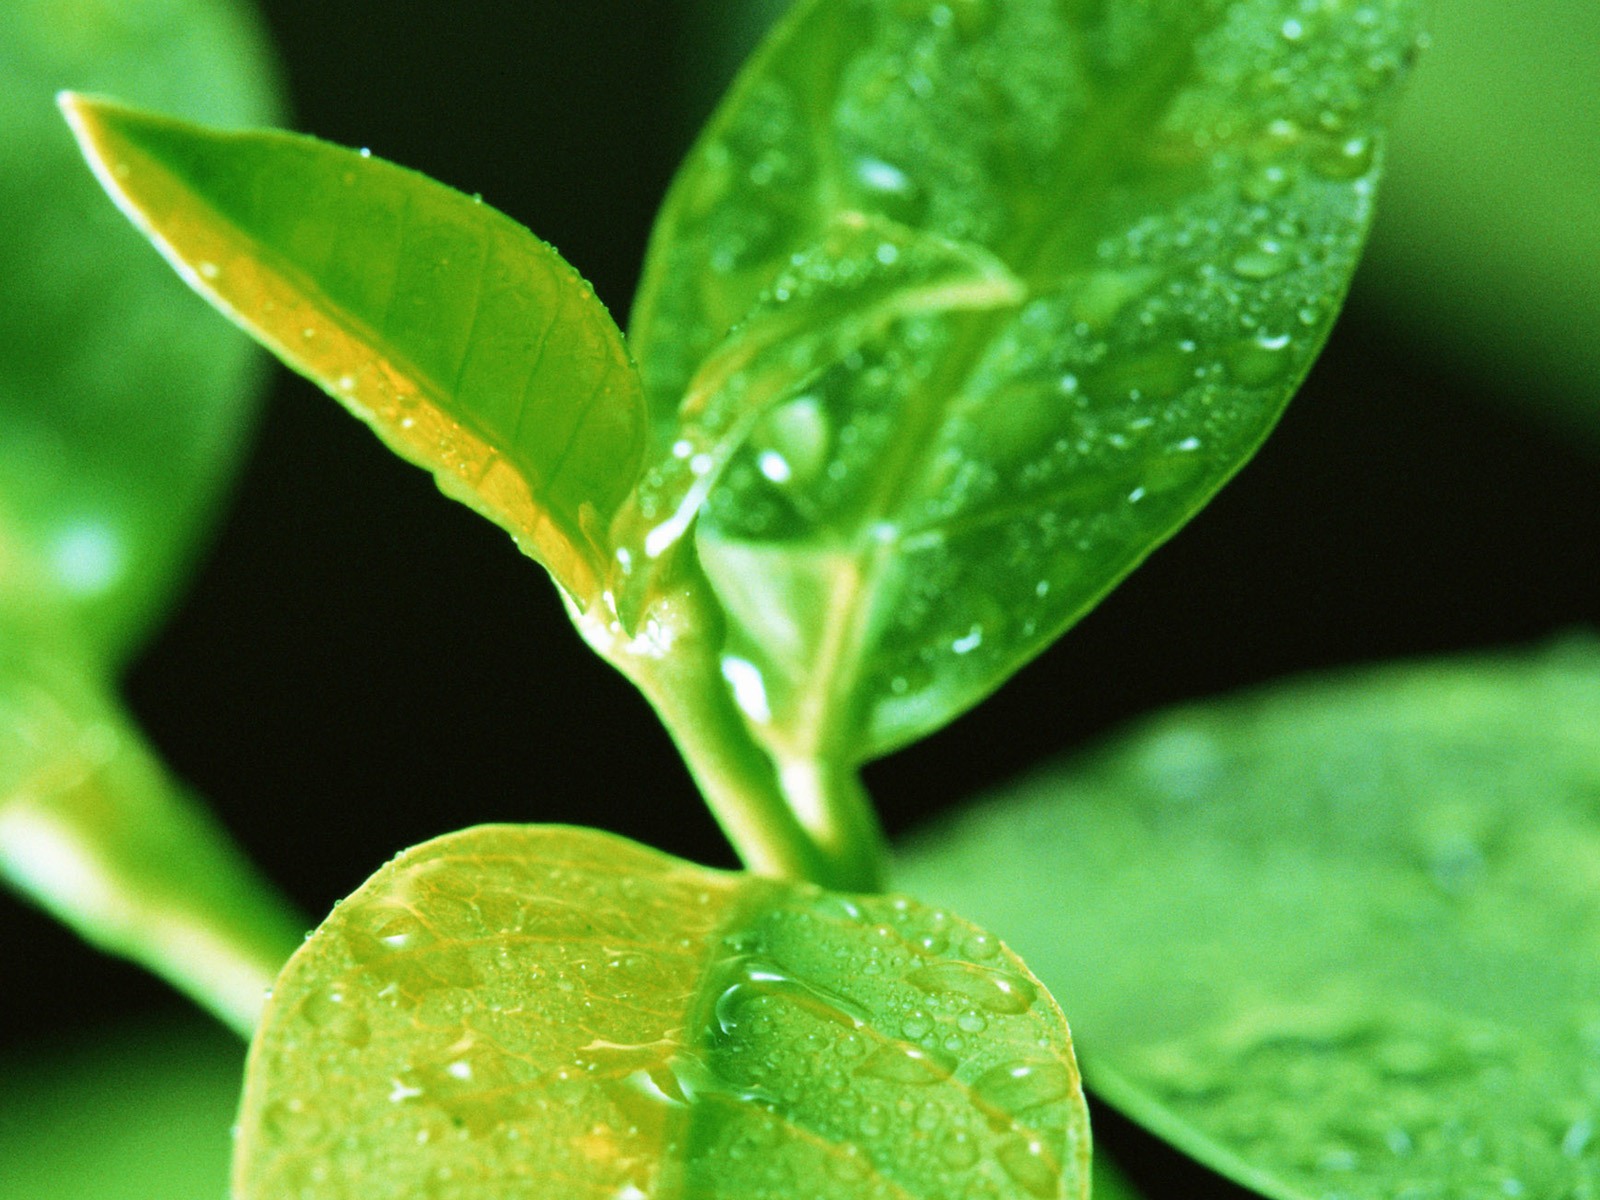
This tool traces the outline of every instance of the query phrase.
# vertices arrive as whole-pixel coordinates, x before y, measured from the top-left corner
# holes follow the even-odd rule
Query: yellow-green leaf
[[[597,595],[611,556],[605,527],[635,482],[644,450],[644,414],[640,385],[617,328],[586,282],[552,249],[491,207],[401,167],[305,137],[269,132],[223,133],[94,99],[68,96],[62,104],[101,182],[188,282],[291,366],[311,378],[368,424],[397,452],[434,473],[442,489],[503,526],[583,606]]]
[[[845,896],[748,875],[710,871],[601,833],[567,828],[488,826],[444,837],[402,854],[337,909],[280,976],[251,1057],[235,1165],[235,1200],[336,1200],[390,1196],[500,1200],[536,1196],[580,1200],[792,1200],[1086,1197],[1088,1182],[1088,1124],[1065,1022],[1054,1002],[1009,950],[965,921],[901,898]]]

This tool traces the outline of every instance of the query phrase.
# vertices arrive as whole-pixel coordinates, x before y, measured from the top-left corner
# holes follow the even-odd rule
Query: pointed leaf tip
[[[588,284],[552,248],[494,209],[408,169],[308,137],[269,131],[224,132],[72,93],[58,101],[102,185],[187,282],[251,335],[361,418],[399,455],[432,471],[442,490],[504,527],[583,607],[598,594],[611,557],[606,528],[640,473],[646,433],[642,390],[620,332]]]

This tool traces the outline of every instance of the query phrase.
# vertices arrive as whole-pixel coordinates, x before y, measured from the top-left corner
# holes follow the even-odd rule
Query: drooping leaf
[[[1493,0],[1451,0],[1437,5],[1429,27],[1434,42],[1396,124],[1395,150],[1364,276],[1364,296],[1418,344],[1432,345],[1462,376],[1493,383],[1488,392],[1600,445],[1600,273],[1600,52],[1600,7],[1587,0],[1527,0],[1512,7]]]
[[[752,719],[782,756],[863,760],[928,732],[965,710],[1056,637],[1207,500],[1264,438],[1325,337],[1353,269],[1370,211],[1383,125],[1417,37],[1415,0],[1303,5],[1296,0],[1016,0],[810,0],[797,5],[739,80],[675,182],[654,236],[632,330],[657,434],[657,463],[641,506],[644,549],[658,553],[697,516],[702,565],[733,616],[727,655]]]
[[[975,926],[905,899],[848,897],[758,877],[709,871],[596,831],[495,825],[447,836],[405,853],[338,908],[281,975],[251,1056],[235,1166],[235,1200],[318,1200],[385,1195],[484,1200],[519,1197],[788,1200],[1086,1196],[1088,1125],[1064,1018],[1015,957]]]
[[[1588,640],[1536,655],[1397,668],[1333,682],[1310,682],[1161,718],[1068,772],[1048,774],[908,847],[897,882],[975,914],[1019,948],[1056,993],[1069,998],[1090,1085],[1137,1120],[1210,1165],[1273,1197],[1363,1200],[1584,1196],[1600,1188],[1595,1101],[1600,1073],[1600,645]]]
[[[291,366],[311,378],[368,424],[399,454],[433,472],[442,489],[503,526],[583,606],[596,596],[610,564],[607,522],[634,484],[643,451],[644,415],[637,377],[615,325],[586,282],[548,246],[494,209],[401,167],[305,137],[265,132],[223,133],[81,96],[62,102],[83,147],[108,191],[192,285]]]
[[[272,979],[302,938],[304,925],[237,850],[224,829],[165,771],[91,667],[74,656],[72,641],[48,621],[9,621],[0,587],[0,879],[62,920],[92,944],[151,968],[242,1033],[252,1028]]]
[[[215,1200],[225,1194],[231,1127],[236,1109],[244,1052],[240,1042],[196,1016],[184,1021],[164,1021],[117,1028],[0,1060],[0,1076],[6,1080],[6,1096],[0,1114],[0,1200]]]
[[[199,120],[260,123],[276,115],[275,89],[261,36],[245,9],[229,0],[7,0],[0,26],[0,279],[5,280],[0,330],[0,520],[12,525],[42,569],[38,583],[71,610],[96,655],[124,659],[159,613],[213,508],[246,426],[259,364],[247,341],[219,324],[131,235],[90,181],[52,102],[60,88],[104,89]]]

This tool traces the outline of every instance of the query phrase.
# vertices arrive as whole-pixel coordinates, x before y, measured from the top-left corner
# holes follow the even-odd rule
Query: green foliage
[[[606,525],[637,476],[644,442],[643,400],[620,334],[586,283],[553,250],[492,209],[421,176],[371,157],[301,137],[276,133],[223,134],[81,97],[63,103],[109,191],[197,289],[291,366],[308,376],[370,425],[402,456],[433,471],[442,488],[506,528],[584,608],[595,602],[609,566]]]
[[[1586,639],[1531,656],[1397,668],[1170,714],[1066,771],[1046,774],[908,847],[896,883],[972,914],[1005,936],[1067,1005],[1096,1091],[1198,1158],[1273,1197],[1581,1197],[1600,1187],[1593,1105],[1600,1074],[1600,914],[1593,901],[1600,883],[1600,646]]]
[[[170,595],[246,424],[258,363],[243,339],[219,337],[216,321],[105,210],[49,100],[65,84],[114,88],[209,120],[265,120],[277,111],[259,35],[234,6],[212,0],[86,0],[72,5],[16,0],[0,27],[0,270],[8,298],[0,310],[0,877],[100,946],[149,965],[241,1029],[249,1029],[267,981],[299,936],[300,923],[250,869],[217,824],[163,771],[113,697],[113,671],[130,654]]]
[[[234,123],[269,121],[280,111],[259,34],[234,3],[215,0],[82,0],[69,6],[44,0],[8,0],[0,41],[0,273],[8,299],[0,309],[0,524],[37,562],[42,588],[72,613],[85,643],[100,657],[125,660],[171,594],[201,526],[214,517],[216,498],[248,420],[258,361],[243,338],[229,337],[111,213],[85,173],[50,99],[62,87],[103,90],[199,120]]]
[[[833,895],[808,886],[706,870],[602,833],[555,827],[488,826],[440,838],[399,856],[341,906],[283,971],[257,1038],[241,1118],[234,1197],[247,1200],[293,1195],[308,1200],[418,1193],[439,1197],[524,1197],[532,1186],[569,1197],[816,1197],[1086,1197],[1088,1193],[1088,1124],[1064,1017],[1016,958],[978,928],[905,899]]]
[[[213,1026],[194,1020],[133,1025],[71,1045],[0,1061],[6,1093],[0,1116],[0,1200],[216,1200],[225,1193],[232,1124],[244,1055],[238,1040]]]
[[[926,734],[965,710],[1053,640],[1206,501],[1258,446],[1321,345],[1352,272],[1369,214],[1381,129],[1415,42],[1415,6],[1405,1],[1317,12],[1283,1],[1135,4],[841,2],[799,4],[742,75],[676,180],[655,232],[631,331],[658,433],[657,468],[641,499],[661,538],[699,511],[699,559],[730,619],[725,661],[746,682],[744,711],[779,757],[862,761]]]
[[[1367,291],[1393,321],[1419,342],[1435,342],[1475,377],[1499,384],[1498,392],[1600,447],[1600,277],[1600,59],[1600,8],[1587,0],[1527,0],[1512,7],[1494,0],[1440,0],[1431,22],[1433,43],[1399,117],[1380,219],[1375,226]]]
[[[809,0],[796,6],[745,71],[674,182],[651,243],[629,342],[557,253],[494,210],[402,168],[300,136],[214,129],[74,94],[62,106],[103,185],[190,284],[549,568],[581,633],[654,703],[752,873],[711,872],[594,831],[492,825],[407,851],[336,909],[279,975],[251,1055],[235,1163],[236,1200],[384,1195],[649,1197],[1085,1197],[1089,1182],[1087,1117],[1063,1015],[1009,949],[946,911],[875,895],[882,853],[858,767],[953,720],[1041,650],[1199,509],[1257,448],[1307,369],[1338,310],[1370,217],[1386,122],[1417,42],[1418,0]],[[1558,1158],[1580,1125],[1588,968],[1553,931],[1594,934],[1565,882],[1535,898],[1542,937],[1512,952],[1497,942],[1539,856],[1593,849],[1573,796],[1593,783],[1593,759],[1537,741],[1491,785],[1475,773],[1505,698],[1585,697],[1565,668],[1473,689],[1468,676],[1409,681],[1175,726],[1095,763],[1045,815],[978,817],[957,839],[913,858],[910,878],[997,914],[1081,1010],[1107,1094],[1193,1152],[1285,1197],[1331,1186],[1374,1197],[1392,1184],[1475,1195],[1516,1182],[1593,1186]],[[62,871],[27,824],[0,829],[13,874],[43,878],[94,931],[135,905],[96,910],[62,883],[121,879],[168,917],[177,865],[215,882],[189,891],[207,918],[246,912],[226,846],[162,856],[193,822],[142,803],[164,789],[151,758],[72,671],[73,622],[24,539],[0,540],[0,622],[21,631],[0,701],[25,717],[3,817],[52,813],[87,846]],[[1502,834],[1512,798],[1561,816],[1525,846]],[[1524,1125],[1493,1125],[1462,1080],[1523,1098]],[[1458,1127],[1479,1138],[1481,1160],[1451,1169],[1438,1157]],[[1391,785],[1422,751],[1452,791]],[[1531,955],[1565,964],[1555,983],[1521,985]],[[1560,1146],[1538,1159],[1525,1130],[1563,1121]],[[1449,875],[1462,844],[1480,849],[1480,878]],[[1344,906],[1325,934],[1304,939],[1333,896]],[[1235,781],[1242,808],[1195,802]],[[1321,791],[1302,782],[1318,754],[1330,765]],[[1483,845],[1508,855],[1501,890]]]

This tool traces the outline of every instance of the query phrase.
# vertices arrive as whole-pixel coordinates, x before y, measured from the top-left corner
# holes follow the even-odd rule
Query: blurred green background
[[[1590,0],[1438,0],[1434,42],[1399,130],[1373,250],[1322,364],[1256,461],[1213,505],[1050,653],[951,730],[873,767],[868,779],[894,831],[1158,707],[1316,668],[1532,641],[1600,621],[1600,120],[1600,9]],[[492,820],[594,823],[717,865],[731,859],[644,703],[574,638],[549,584],[497,531],[438,493],[308,385],[278,373],[252,459],[217,542],[176,617],[133,669],[130,701],[178,772],[209,796],[251,854],[310,912],[323,912],[402,846],[462,825]],[[470,4],[376,6],[356,0],[268,0],[263,13],[284,62],[295,127],[417,167],[508,212],[562,250],[624,321],[651,218],[679,154],[774,3],[478,0]],[[177,1006],[160,984],[87,950],[42,916],[0,896],[0,960],[12,966],[0,1003],[0,1198],[217,1196],[237,1047],[195,1025],[170,1025]],[[1107,1117],[1099,1136],[1197,1195],[1237,1195]],[[96,1032],[132,1020],[135,1033]]]

